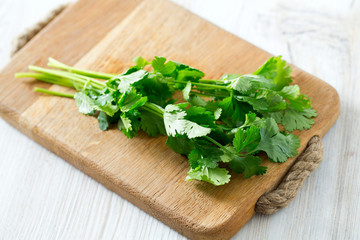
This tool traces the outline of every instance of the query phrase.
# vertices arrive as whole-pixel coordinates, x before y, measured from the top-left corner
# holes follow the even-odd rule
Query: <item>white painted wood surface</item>
[[[236,35],[276,55],[283,55],[285,59],[333,85],[339,91],[342,106],[340,118],[323,140],[325,145],[325,156],[324,161],[317,171],[309,177],[296,198],[287,208],[271,216],[256,215],[233,239],[360,239],[360,153],[359,149],[360,139],[360,54],[360,0],[330,0],[270,0],[264,1],[245,0],[241,1],[233,0],[173,0],[179,4]],[[99,184],[19,132],[0,119],[0,239],[185,239],[179,234]],[[4,67],[9,59],[12,39],[25,28],[40,20],[49,11],[67,0],[0,0],[0,67]]]

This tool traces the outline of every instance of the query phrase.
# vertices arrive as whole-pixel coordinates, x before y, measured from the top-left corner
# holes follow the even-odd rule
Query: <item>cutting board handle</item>
[[[61,13],[69,4],[65,4],[59,6],[50,12],[48,14],[44,19],[38,22],[29,28],[25,30],[18,36],[13,40],[12,45],[12,49],[10,55],[12,57],[21,49],[33,38],[43,29]]]

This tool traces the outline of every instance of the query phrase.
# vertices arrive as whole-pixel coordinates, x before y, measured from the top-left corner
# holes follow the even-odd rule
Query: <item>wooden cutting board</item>
[[[165,145],[165,137],[151,138],[142,133],[130,141],[120,132],[115,129],[103,132],[99,129],[96,118],[82,115],[78,112],[74,100],[42,95],[32,91],[34,85],[48,88],[65,90],[60,87],[37,82],[32,80],[14,79],[14,73],[26,70],[29,64],[44,66],[50,56],[68,64],[93,70],[118,73],[130,66],[132,57],[140,55],[148,59],[158,55],[182,62],[203,70],[208,78],[217,78],[226,73],[251,73],[268,58],[270,54],[192,14],[171,2],[154,0],[143,1],[125,0],[81,0],[69,7],[18,53],[2,71],[0,77],[0,113],[2,117],[21,131],[104,185],[171,227],[188,237],[195,239],[227,239],[234,235],[254,214],[254,206],[258,198],[264,193],[276,187],[295,159],[290,159],[284,164],[275,164],[265,161],[264,165],[269,167],[267,175],[245,179],[241,176],[233,176],[229,184],[218,187],[196,181],[184,182],[189,166],[185,158],[176,154]],[[293,81],[300,85],[302,92],[311,97],[313,104],[319,115],[315,120],[315,124],[310,131],[296,132],[301,139],[300,152],[304,149],[309,139],[315,135],[323,136],[335,122],[339,114],[340,107],[338,94],[330,85],[293,66]]]

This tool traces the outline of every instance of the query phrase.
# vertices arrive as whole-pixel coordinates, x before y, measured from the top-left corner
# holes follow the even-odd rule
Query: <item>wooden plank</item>
[[[233,235],[253,214],[253,207],[258,197],[275,186],[293,163],[293,159],[282,165],[265,162],[269,169],[267,175],[245,180],[241,176],[233,177],[230,184],[222,187],[215,187],[201,182],[183,182],[188,166],[184,158],[175,154],[164,145],[165,138],[152,139],[143,134],[135,139],[128,140],[116,130],[101,132],[97,126],[96,119],[78,114],[73,100],[43,96],[17,111],[21,113],[14,123],[27,134],[95,179],[185,235],[195,239],[226,239]],[[131,57],[142,55],[149,58],[155,55],[163,55],[175,60],[184,62],[204,70],[208,77],[217,77],[226,72],[238,72],[243,73],[252,72],[270,55],[263,51],[168,2],[147,1],[140,4],[86,55],[77,62],[77,66],[103,71],[118,72],[129,66]],[[314,135],[323,136],[337,118],[339,105],[337,94],[330,86],[299,69],[294,70],[294,80],[301,86],[302,90],[312,98],[314,107],[320,112],[313,129],[300,134],[303,149],[309,139]],[[11,103],[11,95],[1,100],[3,105]],[[2,111],[2,115],[9,116],[8,112]],[[21,54],[32,55],[25,50]],[[16,104],[13,108],[19,109]]]

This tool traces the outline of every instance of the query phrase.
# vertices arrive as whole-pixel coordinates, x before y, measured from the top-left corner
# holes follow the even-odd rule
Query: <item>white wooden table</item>
[[[324,138],[325,150],[325,158],[318,170],[308,178],[295,200],[286,208],[271,216],[256,215],[233,239],[360,239],[360,119],[360,0],[354,0],[297,0],[240,0],[173,0],[179,4],[214,23],[275,55],[283,55],[285,59],[333,85],[339,92],[341,99],[341,114],[336,124]],[[107,189],[19,132],[0,119],[0,239],[169,239],[185,239],[184,237]],[[0,67],[5,66],[9,59],[11,40],[26,27],[38,21],[49,11],[67,0],[0,0]]]

